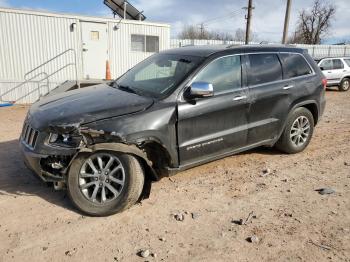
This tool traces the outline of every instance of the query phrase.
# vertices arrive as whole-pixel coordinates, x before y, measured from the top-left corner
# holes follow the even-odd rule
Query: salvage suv
[[[309,143],[316,125],[325,108],[325,91],[326,81],[319,68],[303,49],[285,46],[199,46],[168,50],[152,56],[137,65],[111,84],[104,84],[71,91],[42,99],[31,107],[25,120],[20,142],[27,166],[34,171],[43,181],[66,186],[72,202],[83,212],[93,216],[109,215],[124,210],[149,194],[151,182],[185,169],[260,146],[275,146],[284,152],[292,154],[303,151]]]

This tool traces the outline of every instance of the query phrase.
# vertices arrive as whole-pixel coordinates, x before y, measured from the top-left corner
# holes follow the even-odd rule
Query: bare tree
[[[305,9],[302,10],[299,15],[299,19],[297,24],[297,28],[293,36],[291,36],[288,42],[291,43],[316,44],[320,44],[322,39],[329,29],[331,25],[331,22],[335,15],[336,10],[334,5],[329,3],[325,0],[315,0],[312,9],[309,11]]]
[[[179,38],[182,39],[210,39],[210,34],[204,27],[202,32],[199,27],[192,25],[188,25],[190,26],[185,26],[179,34]]]
[[[234,35],[228,32],[222,32],[214,30],[210,30],[210,31],[205,28],[200,28],[199,26],[189,25],[190,26],[185,26],[182,30],[177,36],[181,39],[196,39],[213,40],[234,41],[239,41],[243,42],[245,39],[245,32],[243,29],[239,28],[236,30]],[[257,37],[257,33],[252,33],[251,37],[252,41],[256,41]]]
[[[229,41],[234,40],[234,38],[230,33],[224,32],[219,32],[215,30],[210,31],[205,28],[200,28],[199,26],[189,25],[190,26],[185,26],[179,34],[178,37],[181,39],[194,39],[215,40],[220,40]]]
[[[237,41],[241,41],[241,42],[245,41],[245,31],[243,29],[239,28],[238,28],[235,32],[234,40]]]

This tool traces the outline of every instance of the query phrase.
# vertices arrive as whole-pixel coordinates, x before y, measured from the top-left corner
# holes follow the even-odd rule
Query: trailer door
[[[103,23],[89,22],[81,22],[82,37],[83,69],[83,74],[85,79],[104,79],[106,72],[106,62],[108,55],[107,30],[107,24]]]

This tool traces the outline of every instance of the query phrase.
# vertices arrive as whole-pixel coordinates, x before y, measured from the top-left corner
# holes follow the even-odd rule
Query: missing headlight
[[[77,134],[63,134],[51,133],[48,140],[49,144],[55,146],[70,148],[79,148],[82,141],[82,136]]]

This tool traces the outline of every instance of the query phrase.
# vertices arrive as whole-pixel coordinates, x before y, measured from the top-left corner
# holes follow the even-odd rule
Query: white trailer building
[[[0,8],[0,101],[16,101],[20,103],[30,103],[35,101],[40,97],[63,83],[67,85],[101,81],[106,75],[106,61],[109,61],[112,80],[116,78],[136,64],[154,53],[170,48],[170,26],[166,24],[122,19],[113,19],[74,15],[59,14],[36,11]]]

